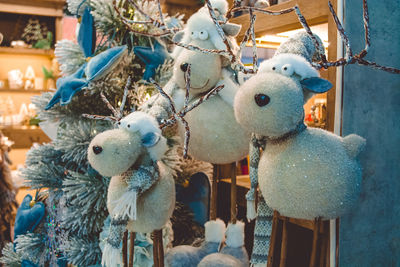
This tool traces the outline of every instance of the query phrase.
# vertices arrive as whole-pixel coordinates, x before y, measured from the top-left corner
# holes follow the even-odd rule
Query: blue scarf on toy
[[[153,162],[153,165],[147,166],[141,166],[136,170],[129,170],[124,173],[125,178],[128,185],[128,193],[133,196],[134,200],[129,200],[132,204],[133,210],[128,210],[114,211],[115,214],[112,215],[111,220],[109,232],[106,242],[114,248],[118,249],[122,240],[128,221],[132,216],[128,216],[128,214],[133,214],[136,219],[136,202],[138,197],[142,194],[148,190],[158,181],[160,177],[157,162]],[[121,205],[121,203],[118,203],[116,208],[117,210],[118,206],[125,207],[125,205]]]

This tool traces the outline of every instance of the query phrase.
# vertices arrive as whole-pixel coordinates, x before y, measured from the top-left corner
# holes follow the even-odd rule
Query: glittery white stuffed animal
[[[225,87],[217,94],[203,103],[193,112],[188,113],[185,117],[190,129],[190,140],[188,148],[189,154],[195,159],[217,164],[224,164],[237,161],[245,157],[248,153],[248,145],[250,138],[250,133],[236,122],[233,110],[233,101],[239,87],[235,80],[233,73],[228,69],[229,61],[224,56],[213,54],[208,54],[193,50],[177,47],[173,54],[175,58],[173,76],[167,84],[164,89],[173,99],[177,110],[181,109],[184,104],[186,83],[185,74],[190,65],[190,103],[195,101],[215,87],[221,85]],[[227,49],[220,36],[207,8],[203,7],[189,18],[181,37],[181,43],[207,49]],[[142,109],[159,118],[161,113],[165,120],[170,115],[168,111],[164,112],[161,104],[155,99],[143,105]],[[225,23],[220,25],[233,45],[233,39],[240,31],[240,25]],[[211,4],[217,6],[218,14],[225,12],[224,3],[228,6],[225,0],[215,0]],[[180,124],[178,131],[183,140],[185,133],[184,127]],[[166,111],[170,107],[162,97],[157,97],[166,104]]]
[[[318,73],[305,58],[297,55],[282,53],[262,63],[258,73],[243,84],[235,97],[235,114],[239,123],[253,132],[257,140],[266,142],[265,148],[261,156],[258,166],[258,183],[267,205],[284,216],[306,219],[313,219],[317,217],[328,219],[339,217],[349,210],[357,199],[360,192],[362,176],[358,156],[365,146],[365,138],[352,134],[343,138],[321,129],[307,128],[304,123],[304,111],[303,106],[308,92],[319,93],[325,92],[331,88],[331,84],[327,81],[320,78]]]
[[[108,190],[107,207],[111,217],[110,230],[103,253],[102,264],[108,267],[122,265],[119,247],[123,234],[126,229],[132,232],[149,233],[162,228],[171,216],[175,205],[175,183],[169,168],[161,162],[168,149],[166,138],[162,136],[157,121],[151,116],[142,112],[134,112],[122,119],[118,124],[118,128],[100,133],[91,141],[88,151],[88,159],[93,168],[105,176],[112,176]]]

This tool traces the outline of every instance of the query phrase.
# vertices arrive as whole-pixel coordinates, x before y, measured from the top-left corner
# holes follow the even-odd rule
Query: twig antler
[[[361,65],[371,66],[372,67],[381,70],[396,74],[400,74],[400,69],[380,65],[376,63],[364,59],[368,52],[369,48],[371,44],[369,22],[369,18],[367,1],[363,0],[363,16],[365,35],[365,48],[360,53],[353,55],[348,36],[347,36],[343,27],[338,18],[331,2],[328,2],[329,9],[335,22],[337,28],[346,48],[346,54],[344,58],[341,58],[336,61],[327,61],[325,54],[321,54],[321,61],[313,64],[317,69],[342,66],[357,63]],[[250,13],[250,18],[253,11],[254,11],[269,15],[281,15],[294,12],[298,18],[302,26],[312,39],[317,50],[319,51],[323,51],[322,45],[313,34],[305,18],[302,14],[298,6],[296,6],[278,11],[272,11],[251,7],[236,7],[231,9],[226,17],[230,18],[234,12],[242,10],[248,10]],[[242,46],[243,42],[247,42],[250,34],[253,39],[255,34],[251,32],[251,28],[254,27],[254,23],[250,23],[250,26],[246,33],[241,45]],[[255,57],[252,63],[254,67],[254,63]],[[253,46],[254,48],[254,41]]]
[[[123,115],[123,110],[126,103],[126,101],[129,89],[132,83],[132,80],[130,76],[129,76],[126,83],[124,90],[123,99],[122,97],[121,105],[119,110],[116,110],[102,92],[101,91],[100,95],[103,101],[107,106],[110,111],[112,112],[113,116],[94,115],[90,114],[82,114],[83,117],[91,119],[100,120],[111,121],[116,123],[120,121],[122,119]]]
[[[205,2],[209,11],[209,13],[216,27],[218,33],[221,38],[226,46],[226,48],[228,53],[231,57],[231,62],[233,63],[237,61],[236,56],[233,52],[231,47],[225,34],[222,28],[217,19],[217,17],[213,8],[209,0],[206,0]]]
[[[188,67],[184,75],[186,84],[185,89],[186,90],[185,95],[184,107],[178,112],[177,111],[174,103],[171,97],[164,91],[160,85],[151,78],[150,77],[150,82],[157,88],[161,95],[167,99],[171,108],[172,114],[170,118],[166,120],[164,120],[160,126],[160,129],[164,129],[166,127],[174,125],[178,120],[184,125],[185,129],[184,151],[183,154],[184,158],[187,158],[187,154],[189,141],[190,137],[190,129],[188,124],[184,117],[190,111],[197,107],[212,96],[218,93],[224,86],[223,84],[212,89],[206,94],[189,105],[189,99],[190,81],[191,69],[189,64]],[[123,97],[121,103],[120,109],[118,110],[114,108],[102,92],[101,91],[100,95],[103,101],[107,106],[113,115],[109,116],[86,114],[82,114],[83,117],[91,119],[100,120],[111,121],[117,124],[123,117],[123,110],[126,102],[128,91],[132,83],[131,77],[129,76],[125,85]]]
[[[160,21],[154,18],[153,18],[147,14],[132,0],[128,0],[128,2],[134,6],[136,10],[145,16],[148,21],[132,21],[125,18],[119,9],[116,0],[113,0],[113,5],[114,9],[117,13],[123,23],[127,28],[130,31],[136,34],[151,37],[164,37],[175,33],[180,30],[176,28],[172,28],[170,29],[166,26],[161,10],[160,2],[159,0],[157,1],[158,5],[158,8],[160,16]],[[132,24],[152,24],[157,28],[161,30],[161,32],[157,33],[151,33],[143,32],[136,30],[132,27]]]
[[[346,56],[336,61],[332,61],[330,62],[323,58],[322,62],[317,63],[317,67],[322,68],[327,68],[333,66],[342,66],[357,63],[361,65],[371,66],[372,67],[381,70],[396,74],[400,74],[400,69],[393,68],[380,65],[374,62],[371,62],[364,59],[368,52],[371,42],[370,38],[369,19],[367,0],[363,0],[363,16],[365,36],[365,47],[359,54],[353,55],[350,44],[349,40],[335,12],[331,2],[328,2],[329,8],[341,37],[345,44],[346,48]]]
[[[185,129],[184,149],[183,153],[183,157],[187,159],[187,154],[190,136],[190,129],[188,124],[184,117],[186,114],[214,95],[218,93],[224,86],[223,84],[212,89],[206,94],[189,105],[190,76],[190,65],[185,73],[185,77],[186,87],[184,107],[178,112],[177,111],[174,103],[170,96],[164,91],[160,85],[151,78],[150,77],[150,82],[154,84],[162,96],[168,100],[172,113],[171,117],[163,122],[160,126],[161,129],[165,129],[163,128],[174,125],[178,120],[184,125]]]
[[[207,54],[215,54],[227,57],[231,62],[233,68],[246,74],[248,73],[253,74],[257,72],[258,68],[257,52],[254,27],[256,19],[255,12],[274,16],[286,14],[294,12],[298,18],[302,26],[312,39],[316,48],[319,51],[324,51],[323,46],[313,34],[305,18],[302,14],[298,5],[288,8],[276,11],[271,11],[264,9],[247,6],[240,7],[240,1],[236,1],[232,8],[227,12],[227,19],[231,18],[234,12],[241,11],[248,11],[250,16],[250,23],[241,42],[238,55],[235,54],[221,26],[225,22],[218,21],[215,13],[209,0],[205,0],[205,2],[218,33],[226,46],[225,50],[211,49],[205,49],[192,45],[175,42],[172,42],[176,45],[194,51],[201,52]],[[313,64],[317,69],[342,66],[356,63],[392,73],[400,74],[400,70],[395,68],[383,66],[373,62],[363,59],[367,54],[371,42],[370,37],[368,6],[366,0],[363,0],[363,15],[365,34],[365,48],[359,54],[353,55],[349,40],[338,18],[330,1],[328,2],[329,8],[341,37],[345,43],[346,49],[346,56],[336,61],[328,61],[324,53],[321,54],[321,61]],[[161,37],[170,35],[176,33],[179,29],[176,28],[168,29],[164,23],[159,0],[157,0],[160,16],[160,20],[155,19],[146,14],[133,0],[128,0],[133,6],[150,21],[140,22],[130,21],[121,14],[116,5],[116,0],[113,0],[114,7],[123,22],[129,30],[137,34],[154,37]],[[251,40],[253,49],[253,68],[246,68],[241,62],[239,56],[244,47],[249,40]],[[161,33],[146,33],[135,30],[130,23],[152,24],[160,29]]]

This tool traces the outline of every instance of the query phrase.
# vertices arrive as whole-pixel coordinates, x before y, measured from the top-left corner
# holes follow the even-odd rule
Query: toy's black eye
[[[183,63],[180,65],[180,69],[184,72],[186,72],[188,68],[189,64],[187,63]]]
[[[272,67],[272,70],[276,70],[276,67]]]
[[[116,123],[119,125],[121,125],[121,122]]]
[[[97,155],[100,154],[103,150],[101,146],[93,146],[92,148],[94,153]]]
[[[130,128],[130,124],[128,124],[127,127]]]
[[[282,68],[286,71],[288,68],[286,67]]]
[[[262,94],[256,94],[254,97],[256,104],[261,107],[266,106],[270,101],[270,97],[266,95]]]

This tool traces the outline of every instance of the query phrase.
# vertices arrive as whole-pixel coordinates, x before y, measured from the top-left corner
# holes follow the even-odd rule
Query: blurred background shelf
[[[50,142],[50,140],[46,134],[42,131],[40,127],[36,126],[24,126],[15,125],[11,126],[0,126],[0,129],[3,133],[6,136],[10,139],[16,143],[11,147],[14,149],[22,149],[20,148],[26,149],[31,147],[35,143],[39,143],[39,144],[43,143]]]
[[[309,25],[314,25],[328,22],[329,11],[328,6],[328,1],[324,0],[315,0],[311,1],[305,0],[293,0],[271,6],[265,9],[271,11],[278,11],[293,7],[297,5],[307,21]],[[268,34],[272,34],[301,28],[301,25],[295,13],[295,12],[277,16],[269,15],[256,12],[257,18],[255,25],[255,32],[257,36]],[[241,24],[242,28],[238,39],[240,41],[249,25],[250,19],[248,13],[231,19],[230,22]]]
[[[33,55],[40,55],[49,57],[53,58],[54,56],[54,50],[52,49],[44,50],[46,49],[27,48],[23,48],[5,47],[0,47],[0,54],[14,54]]]
[[[21,89],[12,89],[6,88],[4,89],[0,89],[0,93],[26,93],[37,94],[47,92],[51,92],[50,90],[40,89],[27,89],[29,90]]]

